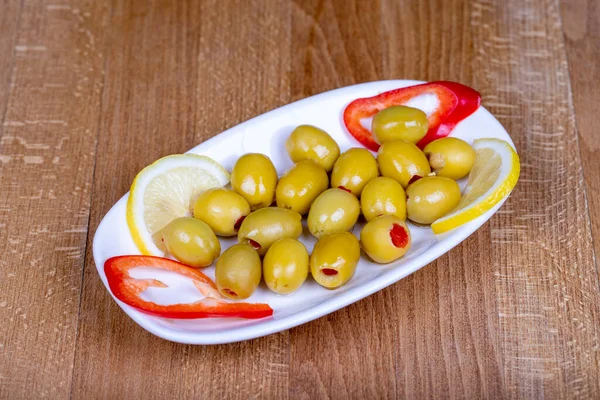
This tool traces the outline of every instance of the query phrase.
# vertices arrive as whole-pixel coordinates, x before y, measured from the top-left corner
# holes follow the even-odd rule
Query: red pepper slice
[[[267,304],[233,303],[225,301],[218,291],[213,281],[200,271],[184,265],[176,261],[159,257],[134,255],[136,256],[120,256],[109,258],[104,265],[105,273],[112,293],[121,301],[145,313],[168,318],[185,319],[192,319],[212,317],[236,317],[252,319],[267,317],[273,315],[273,310]],[[153,279],[137,279],[130,276],[129,271],[137,267],[151,267],[178,273],[191,279],[200,292],[207,297],[194,303],[186,303],[163,305],[144,300],[138,295],[149,287],[168,287],[163,282]]]
[[[423,84],[388,91],[372,97],[356,99],[345,108],[343,118],[347,129],[362,145],[373,151],[379,150],[379,145],[375,140],[371,132],[362,125],[361,120],[367,118],[388,107],[405,104],[415,97],[426,94],[434,94],[438,99],[438,107],[428,116],[429,128],[425,136],[417,145],[422,148],[432,141],[449,135],[454,126],[480,108],[481,98],[479,93],[471,88],[455,82],[445,81],[436,81]]]

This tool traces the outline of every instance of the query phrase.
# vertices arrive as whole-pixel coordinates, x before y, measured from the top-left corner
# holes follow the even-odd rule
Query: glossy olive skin
[[[299,213],[286,209],[275,207],[267,207],[253,212],[244,219],[238,232],[238,242],[249,244],[256,249],[259,255],[263,256],[271,245],[278,240],[284,238],[298,238],[301,234],[303,229],[301,221],[302,217]]]
[[[426,135],[428,128],[428,122],[427,115],[419,109],[406,106],[393,106],[377,112],[372,121],[372,132],[379,143],[395,140],[404,140],[412,143],[416,143]]]
[[[325,191],[316,198],[310,209],[307,222],[309,230],[315,237],[319,238],[326,234],[351,230],[357,221],[360,213],[360,205],[358,199],[353,195],[341,189],[333,188]]]
[[[459,203],[461,196],[460,188],[456,182],[448,177],[426,177],[418,180],[410,185],[406,190],[407,198],[407,215],[410,220],[419,224],[428,225],[452,211]]]
[[[378,176],[378,167],[376,159],[367,149],[361,148],[351,148],[345,152],[339,157],[334,166],[331,175],[331,188],[343,188],[349,191],[356,196],[360,196],[363,188],[370,180]]]
[[[220,293],[224,296],[231,299],[246,299],[252,295],[260,283],[262,271],[260,258],[257,252],[250,246],[246,244],[236,244],[227,249],[216,262],[215,273],[215,282]]]
[[[328,289],[334,289],[344,285],[354,276],[360,256],[360,245],[358,239],[352,234],[348,232],[339,232],[323,236],[316,244],[310,257],[310,270],[313,277],[320,285]]]
[[[329,134],[322,129],[309,125],[300,125],[292,131],[285,144],[286,149],[291,160],[295,163],[308,159],[312,160],[322,167],[326,172],[330,172],[340,153],[339,146]]]
[[[368,256],[375,262],[385,264],[392,262],[404,256],[409,249],[411,244],[411,238],[409,229],[403,220],[391,215],[385,215],[376,218],[367,223],[361,231],[360,240],[363,249]]]
[[[209,225],[216,235],[226,237],[236,235],[240,223],[250,212],[250,207],[245,198],[233,191],[222,188],[214,188],[206,191],[199,196],[195,203],[193,213],[195,218],[199,219],[205,222]]]
[[[406,196],[405,191],[400,184],[391,178],[383,177],[377,177],[369,182],[362,191],[360,202],[361,202],[361,210],[367,222],[381,215],[392,215],[397,217],[402,220],[406,220]]]
[[[286,238],[277,241],[269,248],[263,260],[263,274],[264,280],[269,289],[278,294],[290,294],[300,288],[307,278],[309,269],[309,255],[305,246],[296,239]]]
[[[276,202],[278,207],[289,209],[301,214],[305,214],[309,211],[310,206],[317,196],[327,189],[329,185],[329,179],[324,169],[312,160],[304,160],[296,164],[281,177],[277,185],[276,192]]]
[[[175,219],[165,226],[160,232],[161,237],[168,252],[178,260],[187,265],[194,267],[205,267],[211,264],[219,256],[221,249],[219,241],[209,226],[204,222],[191,217],[183,217]]]
[[[429,160],[430,165],[437,176],[446,177],[457,180],[462,178],[469,174],[475,162],[476,154],[475,150],[466,142],[460,139],[452,137],[446,137],[434,141],[428,144],[424,149],[424,153]]]
[[[407,187],[414,176],[424,177],[431,173],[429,162],[424,154],[415,144],[401,140],[397,140],[383,143],[378,151],[377,160],[381,174],[395,180],[401,184],[403,188]]]
[[[231,183],[233,190],[245,198],[248,202],[252,210],[270,206],[273,203],[277,181],[277,172],[271,160],[266,155],[255,153],[248,153],[239,158],[233,168],[231,175]]]

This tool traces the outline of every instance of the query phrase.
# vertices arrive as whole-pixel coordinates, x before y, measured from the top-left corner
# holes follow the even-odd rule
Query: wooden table
[[[143,1],[3,0],[0,9],[0,398],[160,398],[484,398],[597,398],[600,394],[600,299],[597,264],[600,247],[600,138],[598,131],[600,104],[600,4],[594,0],[422,1],[370,0]],[[282,333],[242,343],[208,347],[179,345],[156,338],[139,327],[120,310],[100,282],[91,256],[91,241],[100,220],[116,200],[126,192],[137,171],[161,156],[186,150],[225,129],[274,108],[317,93],[360,82],[397,78],[457,80],[480,90],[484,102],[511,134],[522,156],[522,175],[515,192],[494,218],[458,248],[401,282],[331,315]]]

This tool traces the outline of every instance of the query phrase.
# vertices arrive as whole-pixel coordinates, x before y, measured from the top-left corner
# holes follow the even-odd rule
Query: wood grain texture
[[[598,140],[597,129],[599,119],[598,112],[600,104],[600,4],[596,1],[572,1],[562,0],[561,5],[563,26],[569,63],[572,93],[579,136],[579,143],[585,179],[590,212],[596,259],[600,258],[600,178],[598,174],[600,155],[600,144]]]
[[[0,398],[341,398],[596,398],[600,392],[600,290],[593,244],[600,250],[597,156],[600,141],[594,136],[597,102],[600,7],[594,1],[474,0],[281,0],[125,1],[96,2],[72,0],[64,3],[3,2],[0,22],[0,94],[0,261]],[[182,152],[240,122],[297,99],[357,82],[394,78],[456,80],[481,90],[484,104],[510,132],[522,157],[522,177],[512,196],[493,219],[452,252],[396,284],[342,310],[289,331],[246,342],[219,346],[189,346],[166,342],[142,330],[119,309],[98,279],[91,252],[92,235],[106,211],[126,192],[137,171],[163,155]]]
[[[490,249],[494,267],[499,328],[499,349],[503,355],[502,372],[507,393],[511,396],[594,398],[600,392],[598,371],[599,357],[597,345],[600,331],[600,302],[596,267],[592,249],[588,211],[570,94],[569,73],[565,55],[559,8],[557,1],[522,1],[496,3],[480,1],[475,3],[471,14],[474,46],[477,50],[474,66],[478,72],[477,86],[484,96],[485,103],[510,132],[521,155],[521,178],[518,186],[498,217],[490,222],[492,245]]]
[[[0,15],[0,54],[4,55],[0,59],[0,120],[4,118],[8,98],[9,88],[11,84],[11,78],[15,60],[15,45],[22,8],[22,1],[16,1],[4,0],[1,4],[2,13]],[[0,125],[0,136],[3,129]]]
[[[64,398],[69,396],[81,289],[81,273],[84,261],[90,203],[90,195],[103,73],[102,37],[107,9],[100,3],[81,1],[76,3],[49,4],[39,1],[23,2],[21,12],[19,3],[7,6],[12,15],[0,17],[4,22],[17,18],[18,29],[11,49],[3,45],[3,56],[13,57],[9,86],[0,83],[0,89],[5,90],[0,96],[6,103],[0,143],[0,305],[2,316],[0,331],[2,362],[0,366],[0,398]]]

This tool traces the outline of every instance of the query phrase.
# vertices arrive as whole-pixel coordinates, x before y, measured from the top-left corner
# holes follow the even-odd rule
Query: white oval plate
[[[274,310],[274,316],[258,320],[224,319],[174,320],[147,315],[115,299],[119,305],[132,319],[149,332],[167,340],[189,344],[218,344],[246,340],[282,331],[310,321],[342,308],[396,282],[438,258],[460,243],[489,219],[504,201],[477,219],[455,230],[436,237],[429,228],[410,225],[413,240],[411,249],[403,259],[388,265],[375,264],[361,257],[355,277],[344,287],[331,291],[322,288],[310,277],[300,290],[290,296],[280,296],[269,291],[263,283],[248,301],[268,303]],[[360,146],[345,129],[342,120],[344,106],[356,98],[369,97],[388,90],[423,83],[419,81],[391,80],[366,83],[342,88],[310,97],[269,112],[232,128],[191,149],[189,153],[206,155],[219,162],[230,171],[236,159],[244,153],[253,152],[264,153],[272,159],[280,175],[292,165],[284,149],[284,141],[295,126],[309,123],[324,129],[339,143],[341,150]],[[99,274],[105,286],[109,290],[103,267],[105,261],[115,255],[140,254],[130,235],[126,220],[127,193],[113,206],[100,223],[93,240],[93,256]],[[201,298],[193,285],[175,275],[156,270],[137,268],[131,275],[138,278],[158,278],[169,285],[169,289],[149,288],[142,294],[146,299],[165,304],[196,301]],[[470,143],[476,138],[487,137],[503,139],[515,146],[504,128],[488,111],[481,106],[475,113],[457,125],[451,134]],[[411,105],[427,110],[434,99],[423,98]],[[316,241],[306,232],[301,238],[310,251]],[[234,239],[222,240],[223,250],[235,243]],[[214,279],[214,266],[202,270]],[[354,234],[360,234],[360,224],[354,228]]]

